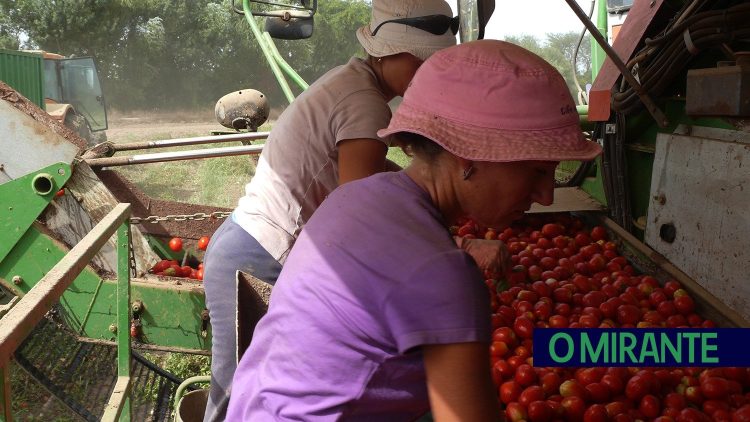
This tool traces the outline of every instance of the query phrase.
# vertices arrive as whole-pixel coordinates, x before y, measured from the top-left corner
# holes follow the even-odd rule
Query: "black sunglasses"
[[[445,15],[437,14],[435,15],[431,15],[416,17],[404,18],[389,20],[380,23],[372,32],[372,36],[375,36],[381,27],[387,23],[397,23],[417,28],[435,35],[440,35],[444,34],[450,29],[453,35],[455,35],[459,28],[459,17],[450,17]]]

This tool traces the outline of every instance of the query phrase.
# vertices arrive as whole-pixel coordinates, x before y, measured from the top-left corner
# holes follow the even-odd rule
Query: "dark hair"
[[[444,148],[432,140],[422,135],[410,132],[400,132],[394,135],[402,143],[401,147],[405,154],[412,157],[414,156],[418,157],[428,163],[433,163],[439,155],[445,151]]]

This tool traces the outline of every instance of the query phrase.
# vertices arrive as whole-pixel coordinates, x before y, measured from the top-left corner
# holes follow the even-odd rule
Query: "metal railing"
[[[116,301],[117,319],[117,345],[118,380],[102,418],[103,421],[130,421],[131,411],[129,396],[131,380],[130,375],[131,352],[129,330],[130,275],[129,270],[130,204],[120,204],[116,206],[29,291],[0,320],[0,421],[11,422],[13,418],[11,403],[11,391],[8,365],[15,351],[74,281],[113,234],[117,231],[117,297]]]

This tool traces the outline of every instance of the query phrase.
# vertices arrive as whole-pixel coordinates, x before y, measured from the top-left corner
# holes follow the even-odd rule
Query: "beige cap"
[[[448,3],[442,0],[373,0],[372,13],[370,24],[359,28],[356,34],[360,43],[370,56],[380,57],[404,53],[408,53],[424,61],[432,54],[442,49],[456,44],[456,36],[449,30],[444,34],[438,35],[401,23],[386,23],[378,29],[374,37],[371,32],[382,23],[389,20],[434,15],[452,16],[452,11]]]

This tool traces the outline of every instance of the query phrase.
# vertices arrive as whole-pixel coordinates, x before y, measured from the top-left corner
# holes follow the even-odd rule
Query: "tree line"
[[[120,110],[145,109],[187,109],[211,107],[223,94],[240,89],[253,88],[264,92],[270,99],[272,108],[286,105],[277,83],[244,17],[232,11],[232,0],[0,0],[0,49],[39,49],[59,54],[94,57],[109,106]],[[344,63],[353,55],[364,55],[355,37],[355,30],[369,21],[371,4],[365,0],[320,0],[315,18],[314,34],[310,39],[291,41],[275,40],[278,49],[291,66],[308,82],[312,82],[333,66]],[[546,41],[527,36],[509,39],[537,53],[559,68],[572,87],[572,53],[579,34],[547,34]],[[589,81],[589,47],[585,39],[580,52],[577,69],[580,80]]]

